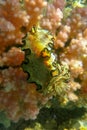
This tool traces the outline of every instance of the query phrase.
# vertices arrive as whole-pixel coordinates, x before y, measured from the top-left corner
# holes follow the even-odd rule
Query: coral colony
[[[24,130],[83,130],[87,130],[87,93],[87,1],[85,0],[80,1],[80,0],[75,1],[73,0],[47,0],[49,1],[41,0],[0,0],[0,116],[5,117],[2,122],[1,118],[0,121],[1,127],[10,127],[6,122],[17,123],[24,119],[25,123],[31,119],[34,125],[32,127],[32,123],[24,128]],[[53,127],[49,128],[39,121],[44,119],[42,113],[51,111],[51,109],[54,110],[52,115],[49,114],[48,120],[47,118],[48,123],[52,121]],[[64,118],[64,113],[67,108],[67,112],[68,111],[73,113],[73,108],[78,113],[81,108],[82,115],[77,116],[74,120],[71,113],[71,118]],[[59,120],[60,116],[63,119]],[[63,122],[60,125],[60,120]],[[60,110],[60,112],[54,112]]]

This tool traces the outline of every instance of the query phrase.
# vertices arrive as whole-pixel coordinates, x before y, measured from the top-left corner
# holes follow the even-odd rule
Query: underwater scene
[[[87,0],[0,0],[0,130],[87,130]]]

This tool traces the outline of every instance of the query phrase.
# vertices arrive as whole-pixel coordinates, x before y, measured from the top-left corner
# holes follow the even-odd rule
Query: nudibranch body
[[[26,47],[23,48],[29,48],[31,50],[31,54],[25,57],[28,58],[29,62],[24,64],[23,65],[24,70],[28,72],[30,75],[29,79],[27,80],[30,82],[34,82],[38,84],[44,88],[44,93],[46,94],[50,94],[54,96],[59,95],[57,96],[61,96],[61,94],[66,96],[67,87],[67,83],[69,79],[69,75],[68,68],[64,66],[59,64],[58,61],[57,56],[55,52],[54,45],[54,41],[53,37],[48,31],[43,29],[39,27],[33,27],[29,33],[28,33],[26,41]]]

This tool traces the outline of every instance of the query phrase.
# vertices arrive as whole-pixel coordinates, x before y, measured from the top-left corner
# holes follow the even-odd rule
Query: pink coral
[[[20,48],[12,47],[8,52],[4,52],[2,55],[1,57],[0,55],[0,67],[7,66],[18,66],[19,65],[20,66],[24,60],[25,56],[24,58],[24,53]]]
[[[1,89],[0,92],[0,108],[1,110],[5,110],[6,111],[9,118],[14,121],[18,121],[20,118],[24,118],[26,120],[31,119],[35,119],[42,105],[47,102],[49,98],[48,97],[44,97],[43,94],[40,93],[36,91],[37,87],[35,84],[33,84],[27,83],[27,74],[25,74],[21,68],[15,68],[15,69],[10,67],[9,69],[5,69],[2,71],[0,71],[0,84],[1,84],[3,88],[0,88]],[[39,104],[40,106],[37,105]],[[43,103],[42,101],[43,99]]]
[[[59,0],[57,1],[56,1],[52,4],[48,4],[46,8],[46,12],[45,16],[43,16],[40,22],[42,27],[46,29],[52,31],[50,32],[55,33],[57,28],[61,25],[61,21],[63,17],[63,14],[60,8],[61,8],[60,2],[58,5]]]
[[[71,30],[70,26],[64,25],[66,26],[61,26],[60,30],[57,35],[55,39],[54,46],[55,49],[57,49],[61,47],[64,47],[65,45],[65,44],[69,38],[69,37]]]
[[[36,24],[36,22],[37,24],[40,19],[41,19],[42,15],[41,16],[42,12],[43,6],[44,8],[47,4],[47,2],[42,0],[25,0],[24,3],[24,5],[28,15],[29,15],[29,20],[28,29],[31,28],[32,28],[32,26]]]

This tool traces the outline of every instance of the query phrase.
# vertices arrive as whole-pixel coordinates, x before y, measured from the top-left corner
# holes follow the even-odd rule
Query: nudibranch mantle
[[[48,67],[52,70],[54,69],[53,62],[56,62],[54,61],[58,58],[57,57],[54,50],[54,38],[50,33],[48,30],[45,30],[37,26],[35,28],[34,26],[31,30],[31,32],[30,30],[28,36],[29,46],[30,50],[31,48],[32,53],[34,53],[37,57],[41,57],[45,60],[43,60],[44,62],[47,66]]]

